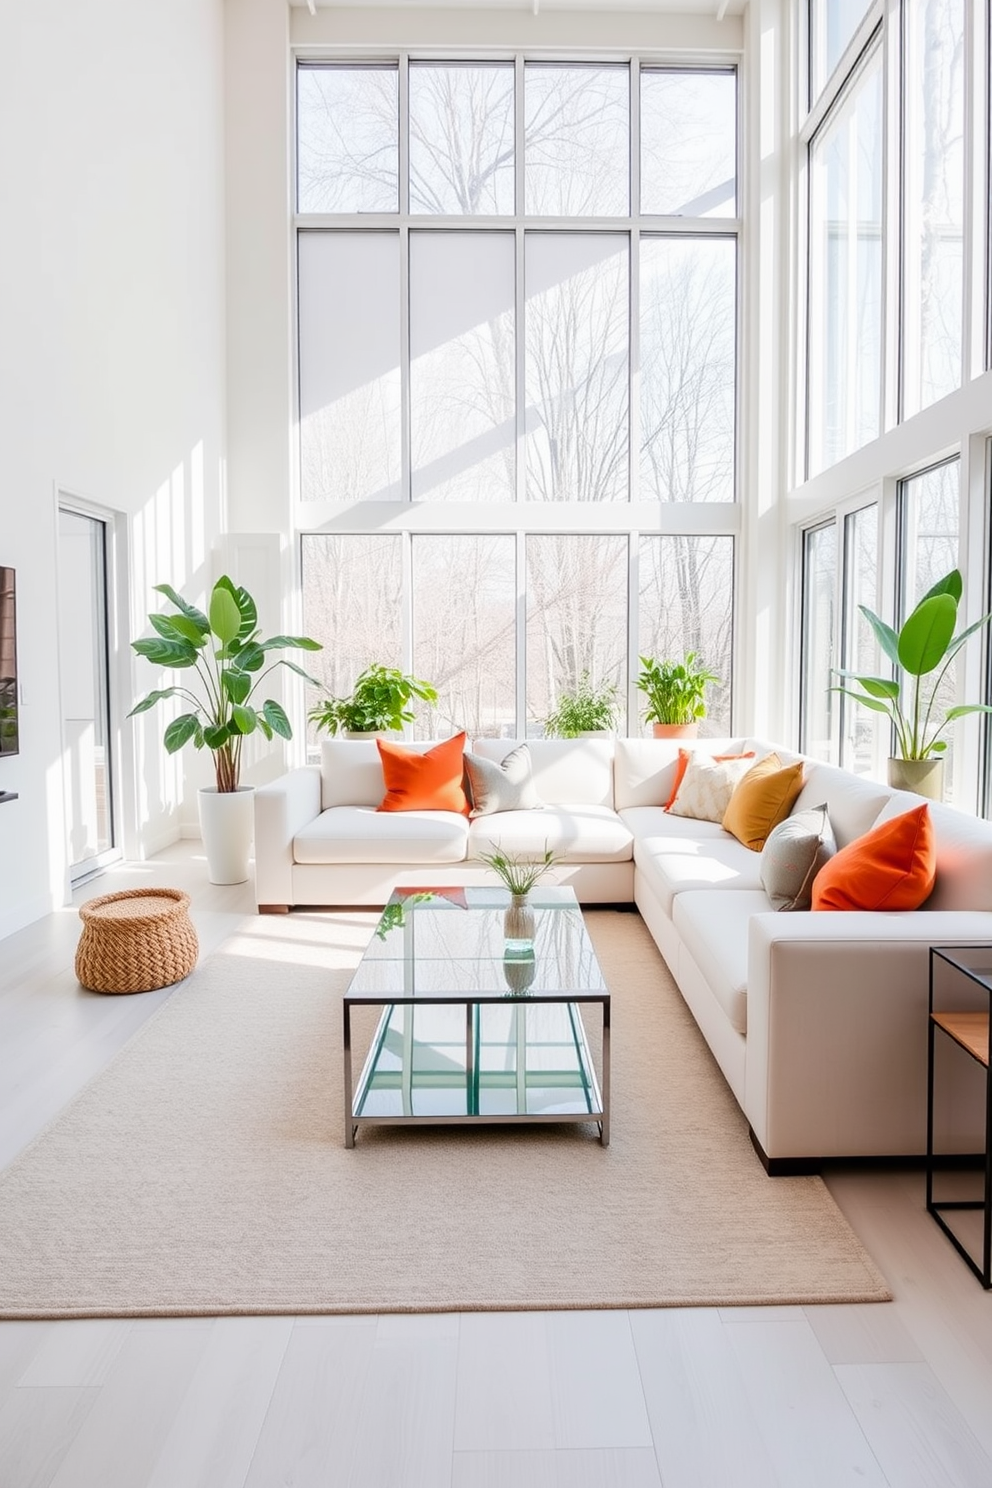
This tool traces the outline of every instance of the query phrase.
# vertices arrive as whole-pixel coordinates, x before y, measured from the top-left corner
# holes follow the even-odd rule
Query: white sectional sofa
[[[937,847],[937,885],[923,909],[907,913],[775,912],[761,887],[761,859],[714,823],[673,816],[663,808],[674,783],[678,744],[650,739],[529,740],[541,809],[466,819],[449,812],[376,812],[384,787],[375,741],[328,741],[320,765],[297,770],[256,791],[256,891],[260,911],[284,911],[294,906],[381,905],[396,885],[455,885],[493,881],[475,855],[496,845],[515,853],[542,853],[546,844],[564,859],[554,876],[588,904],[636,904],[748,1121],[756,1147],[770,1172],[812,1171],[824,1158],[917,1156],[925,1151],[928,958],[930,945],[992,943],[992,824],[939,805],[931,806]],[[796,810],[826,802],[839,848],[920,799],[810,759]],[[940,1082],[946,1094],[937,1124],[945,1151],[981,1146],[983,1092],[963,1074]],[[699,740],[706,753],[777,752],[786,764],[799,756],[762,740]],[[518,741],[480,740],[472,751],[500,761]]]

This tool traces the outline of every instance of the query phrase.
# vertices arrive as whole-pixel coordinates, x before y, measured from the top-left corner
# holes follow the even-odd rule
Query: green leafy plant
[[[327,699],[309,712],[308,717],[318,731],[325,729],[334,736],[339,731],[359,732],[398,731],[415,716],[409,707],[414,698],[431,703],[437,702],[437,692],[431,684],[407,675],[395,668],[372,664],[360,674],[350,695]]]
[[[696,652],[688,652],[681,663],[670,660],[660,662],[644,656],[639,657],[642,669],[636,684],[639,690],[645,694],[648,705],[643,716],[646,722],[683,726],[694,723],[705,715],[705,688],[712,683],[718,683],[721,679],[698,663]]]
[[[941,736],[952,722],[971,713],[992,712],[990,704],[962,704],[942,711],[937,705],[937,695],[949,667],[967,640],[992,620],[992,613],[985,615],[956,636],[957,614],[963,586],[960,570],[954,569],[927,591],[897,632],[863,604],[859,608],[871,627],[886,658],[910,681],[907,698],[901,679],[867,676],[837,669],[837,676],[858,682],[861,692],[840,684],[832,688],[872,710],[887,715],[895,728],[899,758],[920,761],[945,751],[948,743]],[[933,678],[924,686],[923,678]]]
[[[506,854],[497,849],[490,853],[480,853],[477,858],[491,869],[513,896],[525,896],[544,875],[561,860],[552,850],[546,848],[543,857],[537,860]]]
[[[148,618],[157,635],[132,642],[132,649],[156,665],[194,672],[199,695],[190,687],[178,685],[152,691],[133,708],[128,716],[140,714],[167,698],[180,697],[192,707],[169,723],[163,736],[166,749],[171,755],[191,741],[197,750],[205,747],[213,751],[217,791],[230,794],[239,788],[242,739],[260,730],[270,741],[275,734],[289,740],[293,731],[284,709],[271,698],[256,707],[251,701],[262,679],[278,666],[287,666],[310,683],[320,684],[293,662],[283,657],[267,665],[271,652],[290,648],[318,651],[322,644],[307,637],[278,635],[264,641],[260,636],[255,602],[245,589],[236,586],[226,574],[212,588],[207,615],[190,604],[166,583],[153,586],[177,609],[174,615],[152,613]]]
[[[544,721],[545,736],[571,738],[585,732],[614,729],[619,708],[616,685],[606,683],[596,686],[592,684],[589,671],[584,670],[574,690],[565,690],[560,693],[556,707]]]

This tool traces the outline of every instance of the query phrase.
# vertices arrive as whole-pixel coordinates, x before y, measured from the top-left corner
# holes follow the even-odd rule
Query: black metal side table
[[[992,1072],[989,1055],[990,1013],[992,1009],[992,946],[930,947],[929,977],[926,1208],[986,1289],[992,1288]],[[984,1195],[983,1199],[934,1201],[933,1182],[936,1162],[934,1151],[934,1072],[935,1036],[939,1030],[985,1070],[986,1095],[985,1110]],[[983,1210],[983,1233],[982,1264],[978,1264],[943,1216],[946,1211]],[[935,973],[944,966],[951,969],[952,974],[965,978],[961,1001],[982,1004],[968,1009],[934,1009]]]

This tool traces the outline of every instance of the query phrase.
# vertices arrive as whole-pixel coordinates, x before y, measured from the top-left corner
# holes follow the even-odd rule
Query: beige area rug
[[[0,1178],[0,1315],[6,1318],[632,1307],[886,1300],[886,1284],[818,1178],[768,1178],[750,1144],[746,1124],[641,921],[630,913],[592,911],[587,919],[613,999],[613,1128],[610,1148],[602,1149],[594,1126],[362,1129],[351,1152],[342,1145],[341,998],[375,920],[362,912],[253,918],[181,986],[114,1061]]]

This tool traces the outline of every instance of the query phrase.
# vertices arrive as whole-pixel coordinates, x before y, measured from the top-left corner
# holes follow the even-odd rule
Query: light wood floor
[[[0,1488],[498,1488],[838,1488],[846,1483],[900,1488],[990,1488],[992,1479],[992,1303],[923,1210],[922,1173],[838,1170],[827,1175],[831,1190],[888,1279],[897,1300],[876,1306],[580,1313],[0,1323]],[[71,971],[79,918],[68,908],[0,942],[0,1165],[7,1163],[120,1048],[168,993],[105,999],[82,992]],[[148,864],[119,868],[81,890],[76,900],[138,884],[177,884],[191,889],[203,953],[217,945],[253,905],[250,887],[209,887],[198,844],[184,842]]]

